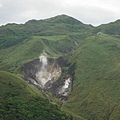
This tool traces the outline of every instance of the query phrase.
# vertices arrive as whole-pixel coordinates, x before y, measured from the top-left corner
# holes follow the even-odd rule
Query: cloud
[[[70,13],[74,14],[73,15],[73,17],[74,17],[85,23],[90,24],[98,25],[99,24],[106,23],[111,21],[116,17],[114,11],[111,11],[101,7],[91,6],[84,6],[80,5],[82,6],[77,6],[67,10],[67,13],[71,14]],[[74,12],[73,10],[74,8]]]
[[[43,19],[58,15],[59,14],[66,14],[74,17],[85,23],[96,25],[109,22],[120,18],[120,7],[119,9],[120,1],[118,0],[95,0],[63,0],[65,1],[61,0],[0,0],[0,25],[3,24],[14,22],[17,23],[23,23],[31,19]]]

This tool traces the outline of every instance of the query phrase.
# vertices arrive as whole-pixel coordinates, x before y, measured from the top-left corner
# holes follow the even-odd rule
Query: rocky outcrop
[[[45,55],[46,54],[42,54],[39,58],[25,64],[21,67],[21,71],[23,75],[24,73],[24,78],[28,83],[32,84],[38,88],[43,91],[47,91],[52,93],[53,95],[58,97],[60,99],[66,101],[68,97],[71,92],[72,88],[73,80],[73,75],[71,71],[72,70],[68,70],[68,71],[64,77],[61,77],[62,74],[63,76],[63,72],[62,67],[68,67],[69,65],[67,61],[62,57],[60,57],[56,59],[49,58],[48,60]]]

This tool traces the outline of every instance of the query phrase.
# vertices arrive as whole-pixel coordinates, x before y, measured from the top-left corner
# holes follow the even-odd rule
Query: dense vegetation
[[[37,20],[31,20],[22,25],[10,24],[0,27],[0,36],[1,34],[0,41],[0,65],[0,69],[2,70],[6,70],[10,72],[13,72],[25,63],[32,60],[36,58],[42,53],[44,49],[49,56],[53,57],[57,57],[64,54],[68,53],[73,50],[77,48],[75,47],[82,42],[86,37],[90,36],[91,33],[88,34],[87,31],[92,29],[92,27],[87,25],[85,25],[78,21],[74,19],[64,15],[60,16],[57,16],[57,17],[45,20],[35,21]],[[19,39],[19,40],[15,37],[16,35]],[[9,28],[10,31],[6,32]],[[51,34],[48,34],[50,30]],[[15,32],[10,32],[11,30]],[[14,36],[14,39],[13,37],[9,36]]]
[[[117,20],[117,21],[109,23],[110,24],[102,25],[98,26],[95,30],[95,32],[104,32],[106,34],[119,36],[120,34],[120,26],[119,28],[120,24],[120,20]]]
[[[63,108],[73,112],[82,117],[86,119],[95,120],[104,120],[102,119],[119,120],[120,118],[120,67],[120,40],[117,38],[111,37],[111,36],[101,33],[98,35],[90,37],[84,41],[76,51],[71,54],[70,53],[70,58],[71,62],[75,62],[76,66],[75,73],[75,78],[73,90],[71,95],[70,96],[68,101],[64,104]]]
[[[0,74],[0,112],[0,120],[72,120],[72,118],[68,115],[61,111],[60,110],[58,106],[49,102],[47,99],[43,98],[41,94],[38,91],[38,90],[33,87],[29,85],[24,81],[16,76],[6,72],[1,71]]]
[[[44,49],[48,56],[49,57],[55,57],[64,56],[69,60],[70,66],[75,65],[74,77],[73,86],[73,90],[69,97],[67,101],[63,104],[62,109],[73,116],[75,120],[120,120],[120,54],[120,20],[104,25],[101,25],[97,27],[94,27],[90,25],[86,25],[75,19],[71,17],[65,15],[61,15],[49,19],[43,20],[31,20],[23,24],[9,24],[0,27],[0,70],[8,72],[0,72],[0,113],[0,117],[2,120],[11,119],[23,119],[58,120],[68,120],[73,119],[64,112],[62,112],[58,106],[54,104],[52,104],[39,93],[34,87],[30,86],[22,80],[19,70],[22,65],[37,58]],[[63,78],[64,76],[60,77]]]
[[[31,20],[27,22],[24,24],[16,25],[18,24],[9,24],[0,27],[0,49],[7,48],[17,44],[25,40],[25,38],[27,38],[31,36],[47,36],[62,35],[66,35],[71,33],[78,32],[83,33],[81,32],[86,32],[92,29],[92,27],[84,24],[72,18],[65,15],[61,15],[50,19],[44,20],[38,20],[40,21],[35,20]]]

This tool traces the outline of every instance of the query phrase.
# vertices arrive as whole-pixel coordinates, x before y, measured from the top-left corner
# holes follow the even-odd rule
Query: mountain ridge
[[[84,32],[88,31],[93,28],[91,26],[82,24],[83,23],[73,25],[72,26],[71,22],[74,23],[75,22],[79,23],[80,22],[73,18],[72,17],[72,21],[71,21],[71,17],[68,17],[67,15],[67,21],[66,20],[66,16],[65,16],[65,20],[64,18],[64,16],[56,16],[58,17],[53,17],[52,19],[60,21],[61,22],[56,23],[54,22],[55,21],[51,22],[51,19],[47,19],[48,22],[45,21],[47,20],[43,20],[42,23],[38,21],[34,23],[30,21],[24,24],[16,25],[17,24],[12,24],[1,27],[0,28],[0,49],[6,48],[17,44],[27,38],[31,36],[49,36],[60,35],[64,35],[69,34],[73,32]],[[69,22],[70,21],[70,24],[67,24],[66,22]],[[65,22],[64,24],[64,20],[66,21]]]
[[[43,20],[31,20],[25,23],[20,25],[14,24],[9,24],[5,26],[0,27],[0,71],[4,71],[7,77],[8,74],[7,80],[3,77],[0,77],[1,82],[0,85],[5,82],[4,81],[5,80],[9,82],[9,76],[15,76],[11,78],[16,81],[20,79],[20,80],[26,78],[25,73],[20,72],[21,67],[26,67],[27,63],[26,73],[29,73],[28,77],[33,76],[35,77],[31,79],[36,79],[36,73],[41,72],[39,56],[45,53],[46,57],[49,61],[50,67],[48,63],[48,73],[51,75],[55,69],[51,68],[51,66],[57,66],[57,64],[52,65],[52,61],[56,62],[56,59],[59,59],[59,62],[64,64],[64,59],[68,62],[66,66],[62,65],[60,69],[61,69],[61,75],[55,84],[53,84],[52,88],[48,90],[46,89],[45,93],[48,99],[50,98],[51,100],[59,105],[63,111],[72,115],[74,120],[99,120],[103,119],[120,120],[120,108],[119,110],[120,102],[120,86],[119,82],[120,74],[120,56],[119,58],[120,50],[120,20],[107,24],[96,27],[90,26],[92,25],[87,25],[71,17],[64,15],[60,15],[55,17]],[[69,84],[70,79],[72,84],[70,93],[66,100],[67,101],[60,101],[59,90],[57,95],[51,95],[50,90],[54,92],[54,90],[65,84],[66,79],[68,81],[66,84]],[[30,67],[30,63],[32,66],[36,65],[35,73],[31,75],[32,67]],[[39,65],[33,64],[37,58]],[[61,117],[60,120],[64,120],[65,116],[63,114],[63,118],[60,114]],[[50,81],[47,85],[47,88],[51,85]],[[72,118],[68,114],[68,119],[72,120]],[[5,85],[9,88],[9,83]],[[64,96],[66,94],[62,91]],[[3,72],[0,72],[1,76]],[[2,95],[2,89],[0,93]],[[67,86],[67,85],[62,88]]]

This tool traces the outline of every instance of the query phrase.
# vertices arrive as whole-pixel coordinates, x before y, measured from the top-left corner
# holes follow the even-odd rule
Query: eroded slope
[[[120,40],[111,36],[100,33],[100,34],[89,38],[82,44],[79,46],[78,50],[77,50],[70,55],[70,58],[71,62],[76,62],[75,73],[75,79],[74,83],[73,90],[68,100],[63,106],[63,108],[80,116],[86,119],[95,120],[107,119],[114,120],[119,120],[120,118]]]

